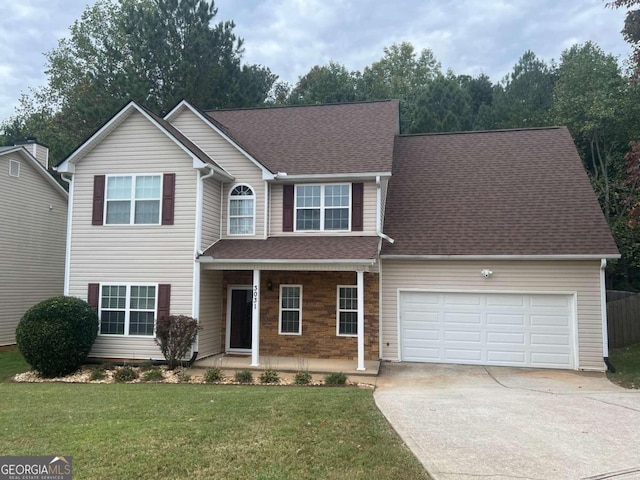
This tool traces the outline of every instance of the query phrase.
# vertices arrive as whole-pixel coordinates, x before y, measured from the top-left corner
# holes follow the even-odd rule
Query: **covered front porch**
[[[301,370],[301,358],[307,366],[324,372],[333,361],[330,371],[359,372],[377,371],[379,355],[379,279],[376,262],[378,238],[346,237],[339,240],[326,238],[315,242],[316,254],[320,244],[334,244],[333,253],[341,253],[334,245],[347,242],[361,248],[352,249],[362,258],[310,258],[290,258],[295,251],[282,244],[289,243],[299,247],[300,238],[283,238],[260,241],[221,241],[199,258],[201,281],[200,299],[222,297],[218,309],[219,347],[212,351],[209,347],[214,338],[201,335],[199,346],[201,352],[209,350],[202,362],[212,364],[224,360],[241,368]],[[201,324],[212,324],[201,315]],[[274,258],[276,251],[286,258]],[[224,358],[217,354],[228,354]]]

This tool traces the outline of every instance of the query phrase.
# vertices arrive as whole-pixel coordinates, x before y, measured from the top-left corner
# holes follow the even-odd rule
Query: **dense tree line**
[[[384,48],[382,57],[359,72],[335,62],[314,66],[292,86],[280,81],[266,66],[242,64],[243,41],[235,36],[233,22],[212,23],[217,13],[212,0],[100,0],[70,27],[70,35],[47,55],[47,85],[22,98],[16,114],[1,126],[5,144],[34,135],[51,147],[53,160],[61,160],[129,99],[138,100],[155,111],[164,112],[184,97],[202,108],[347,102],[394,98],[400,99],[402,133],[436,132],[568,125],[622,254],[622,259],[611,263],[607,276],[610,286],[640,290],[640,142],[640,45],[640,0],[614,0],[608,7],[628,9],[623,34],[634,50],[629,71],[623,71],[618,60],[591,42],[566,48],[557,61],[545,62],[530,51],[525,52],[508,75],[494,83],[487,75],[456,75],[452,70],[444,71],[430,48],[418,51],[407,41]]]

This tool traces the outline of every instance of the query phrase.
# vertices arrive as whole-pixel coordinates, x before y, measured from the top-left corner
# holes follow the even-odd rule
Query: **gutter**
[[[63,285],[63,295],[68,296],[70,292],[70,264],[71,248],[72,226],[72,217],[74,194],[74,184],[73,177],[67,177],[65,173],[60,174],[62,180],[66,182],[69,186],[67,212],[67,225],[66,234],[65,257],[65,265]]]
[[[600,272],[600,283],[601,305],[602,329],[602,343],[603,359],[609,371],[615,374],[615,368],[611,363],[609,359],[608,342],[608,324],[607,313],[606,294],[605,271],[607,263],[607,259],[601,259]]]

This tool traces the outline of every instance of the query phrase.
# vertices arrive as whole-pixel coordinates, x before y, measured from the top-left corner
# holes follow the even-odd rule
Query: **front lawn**
[[[11,348],[6,350],[0,351],[0,383],[3,382],[9,381],[15,374],[24,372],[29,370],[30,368],[17,348]]]
[[[640,388],[640,344],[628,346],[609,350],[609,358],[616,370],[616,373],[607,372],[607,374],[610,380],[615,383],[626,388]]]
[[[24,384],[2,383],[0,387],[0,452],[4,455],[69,455],[73,457],[74,479],[134,478],[145,479],[292,479],[301,478],[344,479],[429,479],[422,467],[393,431],[374,404],[372,391],[355,388],[282,387],[170,384],[62,384],[58,383]],[[18,366],[14,353],[0,352],[0,374],[8,378],[11,362],[17,372],[26,368]]]

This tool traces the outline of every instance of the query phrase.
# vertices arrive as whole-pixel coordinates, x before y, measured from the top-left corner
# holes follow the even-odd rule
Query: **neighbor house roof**
[[[314,105],[206,111],[208,115],[224,128],[225,132],[255,158],[273,173],[282,172],[293,175],[346,174],[355,173],[390,172],[392,167],[393,140],[398,131],[398,100],[337,104]]]
[[[384,243],[382,255],[466,256],[471,255],[595,256],[618,257],[618,251],[569,132],[564,126],[550,128],[404,136],[398,136],[395,141],[393,174],[390,181],[385,217],[384,232],[395,240],[394,244]]]
[[[344,236],[338,237],[324,236],[292,237],[271,237],[264,240],[228,239],[220,240],[205,251],[201,257],[211,257],[213,261],[272,260],[316,261],[320,260],[337,261],[375,261],[377,257],[380,238],[373,236]]]

